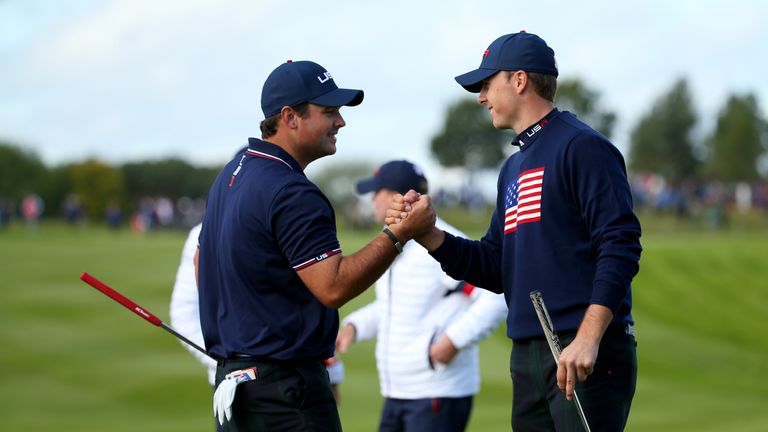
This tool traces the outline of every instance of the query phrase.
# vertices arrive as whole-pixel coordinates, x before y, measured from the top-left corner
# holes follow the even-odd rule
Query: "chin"
[[[497,129],[503,130],[507,129],[511,129],[511,126],[502,122],[501,120],[493,119],[492,121],[492,125]]]

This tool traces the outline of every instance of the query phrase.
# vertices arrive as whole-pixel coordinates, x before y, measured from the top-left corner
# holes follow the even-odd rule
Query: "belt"
[[[604,333],[604,335],[621,335],[623,334],[628,335],[635,336],[633,324],[627,323],[622,325],[611,323],[607,328]],[[563,336],[577,333],[577,330],[569,330],[567,331],[557,332],[558,334]]]
[[[245,355],[236,353],[229,357],[224,359],[220,359],[216,362],[218,366],[223,367],[228,364],[237,363],[268,364],[272,365],[293,366],[306,365],[316,363],[322,363],[323,359],[303,359],[277,360],[268,358]]]

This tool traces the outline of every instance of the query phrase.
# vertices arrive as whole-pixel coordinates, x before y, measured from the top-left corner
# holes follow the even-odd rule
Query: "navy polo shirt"
[[[332,206],[325,196],[305,175],[296,161],[279,146],[250,137],[248,150],[227,164],[216,179],[209,193],[205,216],[200,236],[199,281],[200,316],[205,345],[212,356],[219,358],[230,358],[242,355],[275,360],[304,360],[332,358],[338,326],[338,312],[321,304],[299,278],[297,271],[340,252]]]

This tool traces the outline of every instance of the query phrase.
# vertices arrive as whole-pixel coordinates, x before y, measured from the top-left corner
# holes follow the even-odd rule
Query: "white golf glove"
[[[232,419],[232,403],[234,399],[236,388],[240,383],[258,379],[257,367],[245,369],[233,371],[226,375],[224,380],[220,383],[215,391],[213,399],[213,406],[214,414],[220,424],[223,425],[225,420],[228,421]]]

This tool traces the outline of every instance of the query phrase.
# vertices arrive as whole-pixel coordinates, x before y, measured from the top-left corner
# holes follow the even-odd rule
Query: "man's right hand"
[[[420,199],[421,195],[413,190],[409,190],[405,195],[397,194],[393,195],[389,210],[386,211],[385,224],[388,225],[398,224],[407,218],[408,214],[412,209],[412,204]]]
[[[343,354],[346,354],[349,346],[355,342],[356,334],[356,329],[354,325],[350,324],[346,324],[338,333],[336,343],[336,347],[337,351]]]

